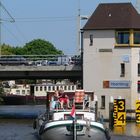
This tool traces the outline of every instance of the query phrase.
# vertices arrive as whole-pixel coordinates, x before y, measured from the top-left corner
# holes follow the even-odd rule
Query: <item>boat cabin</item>
[[[87,92],[83,90],[77,90],[74,92],[65,92],[66,96],[67,95],[71,108],[68,108],[67,104],[65,103],[64,102],[63,108],[59,105],[61,105],[61,101],[58,99],[59,100],[54,100],[54,92],[50,92],[48,93],[49,95],[50,104],[49,106],[50,110],[53,110],[57,112],[60,111],[72,110],[71,109],[74,104],[76,109],[91,111],[95,110],[95,106],[96,102],[94,99],[94,93],[90,91]]]

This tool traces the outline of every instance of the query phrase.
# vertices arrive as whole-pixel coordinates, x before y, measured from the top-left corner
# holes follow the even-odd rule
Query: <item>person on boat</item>
[[[64,106],[63,106],[65,102],[66,104],[68,109],[69,107],[70,109],[70,105],[69,98],[65,92],[64,94],[64,90],[60,89],[62,90],[59,90],[59,99],[61,107],[63,110]]]
[[[52,96],[52,109],[55,109],[57,107],[58,103],[59,99],[58,101],[59,96],[59,92],[56,90],[55,90]]]

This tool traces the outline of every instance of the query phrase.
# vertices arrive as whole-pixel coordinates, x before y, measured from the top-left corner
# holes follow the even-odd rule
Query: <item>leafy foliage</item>
[[[9,45],[3,44],[1,47],[1,54],[4,55],[13,55],[14,53],[14,48]]]
[[[22,47],[11,47],[13,46],[3,44],[1,49],[2,51],[2,55],[52,55],[63,54],[63,52],[62,51],[55,48],[53,44],[48,41],[41,39],[35,39],[27,43]]]
[[[49,55],[47,54],[51,55],[50,54],[56,55],[54,54],[62,54],[62,51],[58,50],[49,42],[44,40],[38,39],[32,41],[28,43],[26,43],[26,44],[23,49],[24,49],[24,53],[25,52],[29,55]]]

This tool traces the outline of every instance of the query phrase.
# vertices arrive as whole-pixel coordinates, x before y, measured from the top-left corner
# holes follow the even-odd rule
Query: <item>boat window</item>
[[[70,114],[64,114],[64,120],[72,120],[72,116],[71,118]]]
[[[83,120],[84,119],[84,115],[82,114],[76,114],[76,119],[80,119]]]
[[[64,120],[72,120],[73,119],[70,114],[64,114]],[[76,114],[76,119],[81,120],[85,119],[84,118],[84,114]]]

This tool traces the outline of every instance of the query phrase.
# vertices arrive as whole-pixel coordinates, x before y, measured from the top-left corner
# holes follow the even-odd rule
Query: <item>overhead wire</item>
[[[10,18],[3,18],[5,19],[1,18],[0,21],[3,22],[13,22],[15,23],[15,21],[18,22],[49,22],[64,21],[62,22],[67,21],[72,21],[76,19],[77,18],[73,16],[65,17],[36,17],[20,18],[13,18],[11,15],[1,2],[0,3],[1,6],[8,15]],[[18,32],[22,37],[22,40],[24,37],[24,41],[25,39],[27,43],[27,39],[23,33],[22,31],[21,33],[21,31],[17,25],[17,24],[14,24],[16,29]],[[18,37],[4,25],[3,25],[4,27],[12,36],[13,37],[19,42],[19,35]]]
[[[70,17],[32,17],[28,18],[30,17],[26,18],[14,18],[15,20],[14,24],[13,24],[18,32],[22,38],[22,39],[26,40],[23,42],[27,42],[27,40],[28,40],[24,34],[20,29],[16,23],[19,22],[49,22],[64,21],[76,21],[77,20],[76,17],[72,16],[68,16]],[[21,39],[20,41],[19,36],[17,38],[16,34],[14,34],[11,30],[10,32],[10,28],[9,30],[6,26],[4,26],[7,31],[19,42],[21,42]],[[8,21],[6,22],[10,21],[7,19],[3,19],[3,21]]]
[[[21,18],[15,18],[16,22],[47,22],[60,21],[72,21],[76,20],[77,17],[73,16],[68,16],[70,17],[35,17]]]
[[[9,16],[11,20],[8,20],[11,22],[15,22],[15,20],[5,7],[0,1],[0,5],[8,15]]]

